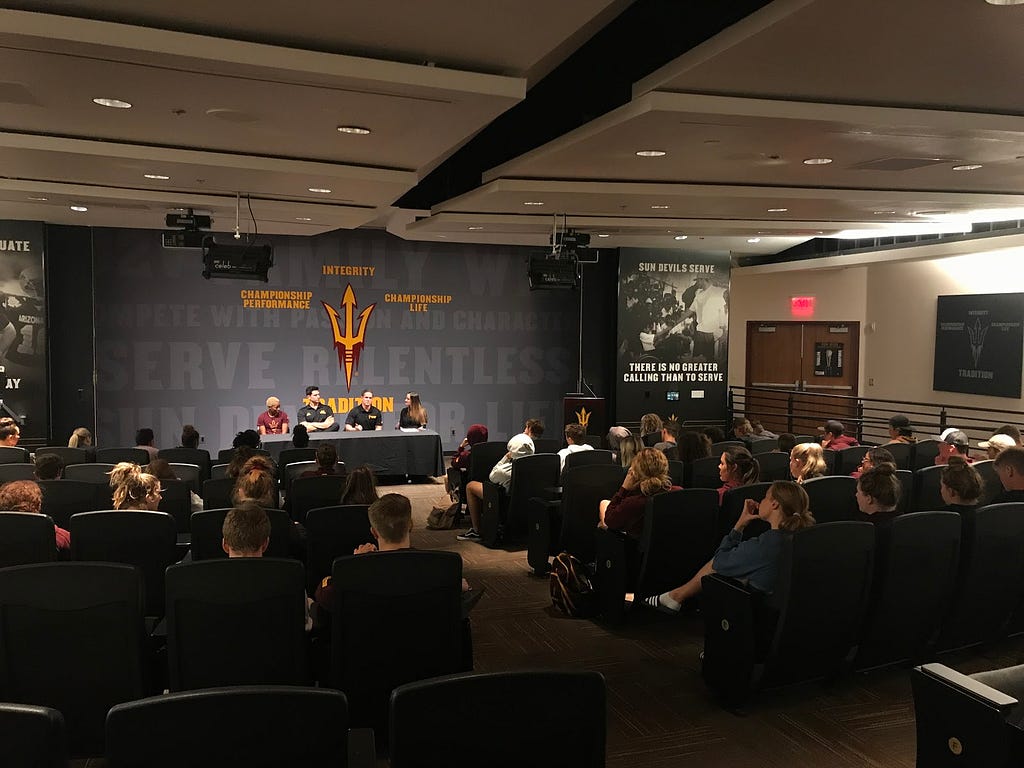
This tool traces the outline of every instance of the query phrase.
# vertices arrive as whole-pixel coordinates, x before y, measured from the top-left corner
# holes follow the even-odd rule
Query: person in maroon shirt
[[[6,483],[0,489],[0,510],[37,514],[41,514],[42,498],[41,489],[37,482],[30,480],[20,480]],[[54,524],[56,550],[66,557],[70,552],[70,533]]]
[[[859,442],[851,436],[844,434],[845,428],[842,422],[835,420],[830,420],[825,423],[822,441],[822,449],[841,450],[845,448],[858,446]]]
[[[679,486],[672,485],[668,471],[668,460],[663,452],[654,448],[645,448],[637,453],[631,464],[621,487],[610,500],[601,500],[599,509],[600,517],[599,527],[623,531],[629,534],[638,536],[642,533],[647,502],[650,497],[671,490],[682,490]]]
[[[289,432],[289,418],[280,408],[280,401],[277,397],[271,396],[266,399],[267,412],[261,413],[257,420],[257,427],[259,434],[284,434]]]

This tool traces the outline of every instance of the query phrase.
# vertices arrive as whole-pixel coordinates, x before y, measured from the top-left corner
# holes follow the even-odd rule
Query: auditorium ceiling
[[[218,231],[240,231],[312,235],[341,228],[378,227],[410,240],[544,245],[556,221],[592,233],[593,244],[771,255],[814,237],[871,237],[963,231],[979,220],[1024,219],[1024,107],[1017,78],[1024,69],[1024,5],[995,5],[983,0],[735,0],[559,0],[437,0],[428,3],[313,0],[297,3],[238,0],[19,0],[0,8],[0,218],[71,224],[161,229],[166,213],[188,208],[213,215]],[[121,108],[95,104],[94,99],[120,100]]]

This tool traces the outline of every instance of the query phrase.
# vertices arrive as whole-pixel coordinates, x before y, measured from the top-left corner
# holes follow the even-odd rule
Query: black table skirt
[[[438,476],[444,473],[444,466],[441,439],[438,433],[428,430],[414,432],[388,431],[381,430],[372,432],[328,432],[310,435],[310,447],[315,448],[324,440],[334,445],[347,470],[367,463],[377,474],[388,475]],[[292,447],[291,434],[279,435],[262,435],[263,446],[276,462],[283,449]]]

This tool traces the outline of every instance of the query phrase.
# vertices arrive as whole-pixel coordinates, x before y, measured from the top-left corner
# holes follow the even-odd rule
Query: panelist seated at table
[[[309,433],[320,431],[338,431],[340,427],[335,421],[333,409],[321,400],[319,388],[315,386],[307,386],[306,391],[306,397],[308,401],[308,405],[301,406],[298,410],[297,415],[298,422],[304,426]]]
[[[267,411],[260,415],[257,420],[257,427],[259,434],[263,435],[270,434],[284,434],[289,432],[289,419],[286,413],[280,409],[280,400],[274,396],[269,396],[266,401]]]
[[[382,414],[380,410],[372,405],[373,392],[367,389],[362,392],[360,402],[348,412],[345,422],[345,431],[373,431],[382,429]]]
[[[428,422],[428,416],[426,410],[421,403],[419,394],[415,392],[408,392],[405,397],[404,403],[405,407],[401,410],[398,422],[395,425],[395,429],[411,430],[418,429],[426,429]]]

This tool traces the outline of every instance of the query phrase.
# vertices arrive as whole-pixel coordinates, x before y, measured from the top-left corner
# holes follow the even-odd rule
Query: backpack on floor
[[[549,578],[550,593],[553,605],[568,616],[578,618],[587,618],[596,615],[598,606],[597,597],[585,565],[577,558],[564,551],[555,557],[552,563]]]

